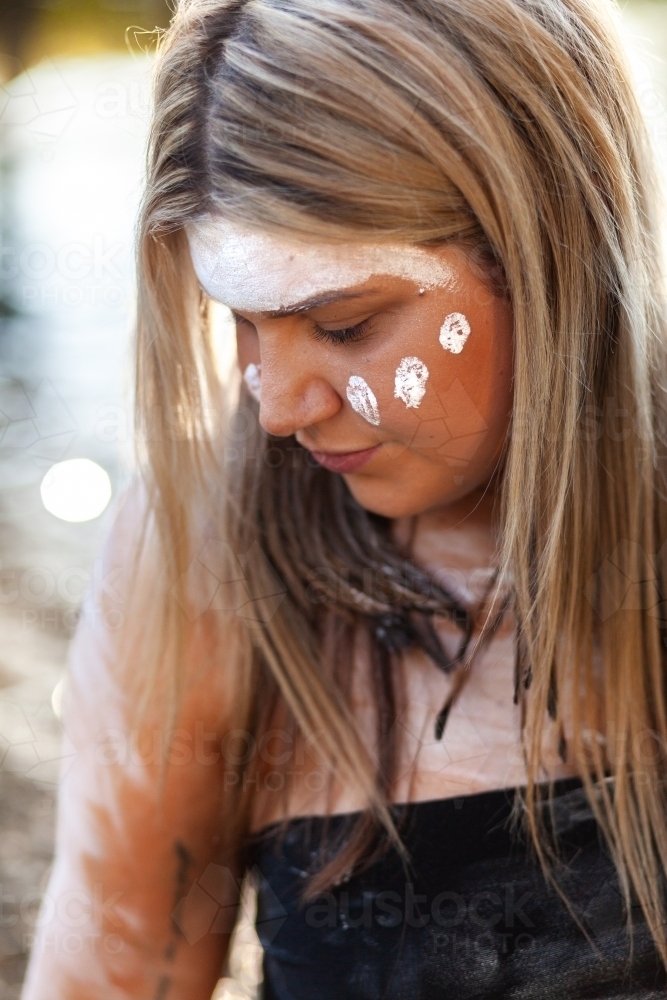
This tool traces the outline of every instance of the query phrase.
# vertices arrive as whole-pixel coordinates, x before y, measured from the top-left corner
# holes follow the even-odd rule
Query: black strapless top
[[[257,930],[264,949],[264,1000],[552,1000],[582,1000],[588,998],[643,1000],[665,996],[666,976],[639,908],[633,907],[633,941],[630,947],[617,877],[578,778],[556,782],[554,821],[564,863],[556,869],[557,879],[586,933],[582,931],[555,890],[547,884],[538,863],[509,827],[514,788],[396,807],[411,862],[407,871],[393,848],[380,856],[366,869],[306,905],[300,902],[304,881],[321,851],[323,840],[334,843],[358,814],[299,818],[269,827],[252,837],[248,857],[258,882]]]

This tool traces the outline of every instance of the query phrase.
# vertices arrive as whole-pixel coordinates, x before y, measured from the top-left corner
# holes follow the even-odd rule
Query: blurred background
[[[171,13],[166,0],[0,0],[0,1000],[17,999],[51,861],[56,783],[61,757],[59,697],[66,656],[82,596],[99,570],[96,554],[114,500],[131,471],[130,353],[134,307],[133,236],[142,183],[144,148],[150,104],[150,71],[157,30],[168,25]],[[640,99],[663,175],[667,180],[667,0],[629,0],[621,8],[623,29],[635,72]],[[215,998],[248,998],[257,994],[257,945],[249,927],[252,905],[250,900],[226,978],[219,986]]]
[[[62,755],[59,716],[60,679],[82,596],[99,571],[96,554],[116,496],[132,468],[129,362],[134,306],[133,238],[141,187],[149,106],[151,56],[158,28],[167,27],[171,14],[165,0],[0,0],[0,1000],[17,999],[51,862],[56,782]],[[234,975],[221,983],[215,997],[253,997],[257,978],[257,943],[245,921],[230,965]]]

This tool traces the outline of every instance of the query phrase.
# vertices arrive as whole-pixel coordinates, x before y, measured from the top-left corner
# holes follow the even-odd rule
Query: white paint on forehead
[[[380,416],[376,397],[368,384],[362,377],[353,375],[349,379],[346,391],[348,400],[353,410],[363,417],[366,421],[375,426],[379,425],[380,421]]]
[[[470,333],[470,326],[466,316],[459,312],[455,312],[448,315],[445,319],[440,330],[439,339],[441,346],[445,349],[453,353],[459,354],[463,349]]]
[[[250,393],[257,402],[260,402],[261,384],[261,366],[250,362],[247,366],[243,374],[244,381]]]
[[[314,243],[277,237],[239,226],[219,216],[207,215],[186,227],[193,265],[201,286],[208,295],[231,308],[251,312],[268,312],[291,308],[312,297],[362,284],[375,275],[389,275],[407,279],[424,288],[449,285],[455,279],[452,270],[438,256],[419,247],[404,244],[390,245],[375,243]]]
[[[428,367],[417,356],[410,356],[402,359],[396,370],[394,396],[404,402],[407,408],[418,408],[426,392],[426,382],[429,376]]]

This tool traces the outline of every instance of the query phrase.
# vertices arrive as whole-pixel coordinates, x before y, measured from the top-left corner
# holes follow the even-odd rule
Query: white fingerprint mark
[[[394,396],[404,402],[407,408],[418,408],[423,398],[426,390],[426,382],[429,376],[428,368],[418,357],[410,356],[402,359],[396,370]]]
[[[246,368],[243,374],[244,381],[249,391],[256,401],[260,403],[261,381],[261,365],[250,363]]]
[[[439,339],[440,343],[444,349],[456,354],[462,351],[470,333],[470,326],[466,316],[459,312],[455,312],[448,315],[443,322],[440,332]]]
[[[380,424],[380,416],[376,398],[370,387],[362,377],[353,375],[349,379],[346,391],[348,400],[353,409],[369,423],[376,426]]]

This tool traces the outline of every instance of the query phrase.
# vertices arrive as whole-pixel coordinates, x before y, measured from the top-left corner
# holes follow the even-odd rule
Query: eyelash
[[[355,341],[361,338],[368,330],[372,322],[372,317],[370,317],[360,323],[350,327],[337,330],[326,330],[314,322],[314,335],[317,340],[327,342],[336,345],[341,345]],[[236,323],[245,323],[251,325],[245,318],[234,313],[232,314]]]
[[[315,329],[314,335],[317,340],[339,345],[345,344],[360,339],[367,331],[373,318],[369,318],[360,323],[350,327],[337,330],[326,330],[317,324],[314,325]]]

